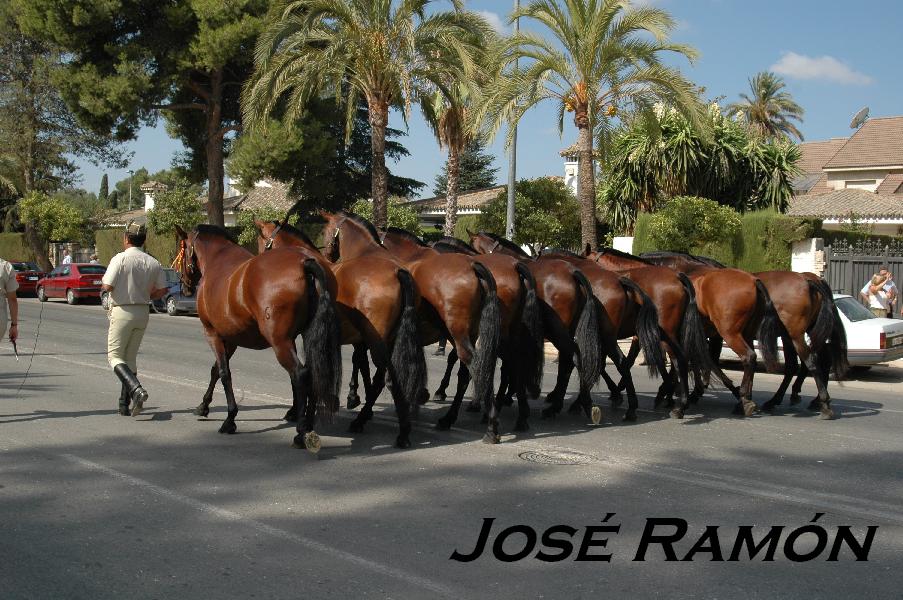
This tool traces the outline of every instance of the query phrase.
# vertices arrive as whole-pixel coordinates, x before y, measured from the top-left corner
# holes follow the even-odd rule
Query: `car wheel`
[[[77,299],[74,294],[74,293],[71,289],[67,289],[66,291],[65,298],[66,296],[66,301],[69,305],[73,305],[77,304]]]
[[[174,297],[170,296],[166,301],[166,311],[168,315],[173,316],[177,315],[178,311],[176,301]]]
[[[45,302],[49,299],[46,295],[43,287],[38,287],[36,292],[38,300],[41,302]]]

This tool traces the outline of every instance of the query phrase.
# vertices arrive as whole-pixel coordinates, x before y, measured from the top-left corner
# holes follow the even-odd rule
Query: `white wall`
[[[810,238],[804,240],[792,243],[791,270],[795,272],[811,272],[821,276],[825,270],[824,241],[822,238]]]
[[[619,237],[613,237],[612,247],[616,250],[632,254],[633,252],[633,246],[634,236],[623,236]]]

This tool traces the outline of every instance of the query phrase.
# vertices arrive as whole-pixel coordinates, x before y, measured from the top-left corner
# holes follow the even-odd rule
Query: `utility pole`
[[[128,170],[129,176],[129,201],[128,210],[131,211],[132,209],[132,183],[134,170]]]
[[[515,230],[515,195],[516,173],[517,135],[517,126],[514,122],[509,125],[513,128],[511,138],[511,145],[509,151],[508,187],[507,191],[508,195],[507,201],[506,222],[506,238],[513,241]],[[519,32],[519,17],[515,21],[515,33]],[[514,7],[517,11],[520,6],[520,0],[515,0]],[[519,66],[516,58],[515,63],[515,69]]]

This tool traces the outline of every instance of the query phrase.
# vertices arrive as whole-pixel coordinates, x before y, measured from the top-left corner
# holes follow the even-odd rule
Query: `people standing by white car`
[[[860,294],[867,304],[871,312],[877,317],[887,318],[888,314],[889,298],[885,286],[887,279],[879,274],[875,274],[870,281],[866,283]]]

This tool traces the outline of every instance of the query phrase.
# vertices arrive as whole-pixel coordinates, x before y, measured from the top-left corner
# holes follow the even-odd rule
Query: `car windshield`
[[[847,318],[851,322],[859,322],[867,319],[878,318],[857,301],[849,297],[835,299],[836,306]]]
[[[12,264],[14,270],[19,271],[40,271],[39,267],[34,263],[28,262],[17,262]]]
[[[106,270],[106,266],[96,265],[83,265],[78,267],[81,274],[87,275],[91,275],[104,274]]]
[[[178,272],[172,269],[165,269],[164,272],[165,272],[166,282],[170,284],[180,283],[180,277]]]

